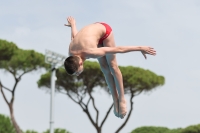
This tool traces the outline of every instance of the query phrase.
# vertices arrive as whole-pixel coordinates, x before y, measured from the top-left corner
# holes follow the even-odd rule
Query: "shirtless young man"
[[[83,63],[86,59],[91,58],[97,58],[98,61],[100,65],[102,71],[104,75],[109,88],[111,92],[114,104],[114,115],[122,119],[123,119],[127,112],[126,99],[125,101],[122,75],[117,63],[116,56],[115,54],[120,53],[125,53],[135,51],[141,51],[141,52],[146,59],[146,54],[155,55],[156,55],[156,51],[152,48],[148,46],[115,46],[115,43],[113,33],[111,28],[108,24],[102,23],[95,23],[88,25],[84,27],[78,32],[76,26],[75,20],[72,16],[67,18],[68,24],[64,25],[67,26],[71,27],[71,38],[72,40],[69,46],[69,57],[65,60],[64,65],[66,70],[68,74],[77,76],[81,74],[83,71]]]

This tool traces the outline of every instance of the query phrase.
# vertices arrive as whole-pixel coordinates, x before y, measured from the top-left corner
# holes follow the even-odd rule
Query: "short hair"
[[[78,70],[79,64],[79,59],[80,61],[79,57],[75,56],[71,56],[67,58],[66,57],[64,64],[65,69],[67,72],[67,73],[71,75]]]

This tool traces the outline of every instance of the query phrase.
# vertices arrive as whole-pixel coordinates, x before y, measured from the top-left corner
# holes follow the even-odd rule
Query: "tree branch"
[[[105,122],[105,121],[107,118],[114,104],[112,104],[108,110],[102,122],[101,123],[100,128],[102,128],[102,127]]]
[[[91,99],[91,98],[90,96],[89,100],[88,100],[86,105],[88,106]]]
[[[82,101],[83,99],[82,96],[79,102],[81,104],[85,106],[83,107],[89,107],[83,102]]]
[[[68,92],[66,93],[69,98],[76,103],[84,110],[87,108],[85,106],[85,109],[82,105],[82,100],[78,102],[73,98],[72,97]]]
[[[143,91],[144,90],[140,90],[136,95],[134,92],[134,96],[136,96],[142,93]]]
[[[0,86],[8,91],[13,92],[11,90],[4,86],[3,85],[0,80]]]
[[[35,69],[32,69],[28,70],[21,74],[18,78],[18,79],[22,79],[20,78],[25,74],[34,70]]]
[[[97,108],[96,109],[95,101],[93,97],[90,92],[88,92],[91,99],[92,99],[92,103],[94,108],[96,112],[96,124],[98,125],[99,112]]]
[[[80,96],[78,92],[73,92],[77,94],[77,99],[79,100],[79,104],[80,103],[86,107],[87,105],[84,103],[82,101],[84,97]]]
[[[98,130],[99,127],[98,127],[97,123],[95,123],[91,116],[89,111],[87,107],[85,111],[84,109],[84,111],[87,115],[94,127]]]
[[[133,100],[134,94],[132,92],[131,95],[130,101],[131,107],[128,114],[126,119],[123,124],[119,127],[115,133],[119,133],[120,130],[125,126],[131,115],[133,108],[133,103],[132,98]]]
[[[87,115],[91,122],[95,127],[97,129],[98,129],[98,125],[95,123],[90,114],[88,107],[89,102],[91,98],[91,96],[87,103],[87,106],[86,104],[82,102],[82,97],[80,101],[79,100],[79,105],[82,106],[81,103],[82,104],[85,106],[85,110],[84,108],[83,110]],[[82,108],[83,108],[84,107],[82,107]]]
[[[69,97],[70,97],[71,100],[80,105],[83,110],[85,110],[85,109],[82,105],[86,106],[84,107],[88,106],[88,104],[90,100],[91,99],[88,100],[87,105],[82,102],[82,97],[79,101],[78,103],[73,97],[72,99],[72,97],[68,92],[66,93],[63,92],[58,90],[59,93],[67,95]],[[79,98],[78,97],[78,99],[79,99]]]
[[[9,71],[15,78],[15,73],[13,72],[8,68],[7,71]]]
[[[62,94],[66,95],[68,94],[59,90],[57,91]]]
[[[70,96],[68,97],[76,103],[79,104],[79,102],[78,102],[73,98],[72,97],[69,93],[65,93],[68,95],[66,96]]]
[[[10,70],[8,71],[12,74],[13,74],[14,79],[15,77],[15,84],[12,91],[12,96],[11,103],[13,103],[14,99],[14,98],[16,87],[22,76],[27,73],[32,71],[33,70],[35,69],[31,69],[29,70],[24,72],[17,78],[15,74],[15,73]]]
[[[97,130],[98,127],[92,118],[88,109],[88,107],[86,104],[85,108],[83,107],[81,103],[83,103],[82,100],[78,102],[73,98],[72,97],[68,92],[67,95],[68,97],[69,95],[69,98],[80,106],[87,115],[91,122],[95,127]]]
[[[0,84],[0,89],[4,99],[9,107],[9,105],[10,105],[4,93],[1,85]]]
[[[14,100],[16,87],[19,81],[17,80],[15,80],[15,82],[12,92],[12,97],[10,103],[13,104]]]

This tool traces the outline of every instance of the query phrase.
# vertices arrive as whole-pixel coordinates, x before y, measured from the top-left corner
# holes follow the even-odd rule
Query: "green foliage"
[[[176,128],[178,129],[172,129],[168,131],[164,132],[165,133],[181,133],[182,129],[180,128]]]
[[[64,129],[56,128],[58,129],[54,129],[54,133],[72,133]],[[49,128],[47,131],[46,131],[42,133],[50,133],[50,132]]]
[[[1,61],[0,64],[0,69],[3,69],[8,71],[15,75],[20,75],[20,74],[25,72],[26,73],[34,70],[38,70],[40,68],[45,68],[50,67],[44,61],[44,55],[40,54],[41,53],[36,52],[33,50],[27,50],[17,49],[14,54],[10,60],[6,61]]]
[[[28,130],[23,133],[39,133],[33,130]]]
[[[1,40],[0,38],[0,61],[5,60],[10,60],[12,56],[13,56],[15,51],[18,49],[16,45],[12,42],[9,42],[5,40]]]
[[[56,85],[57,91],[63,90],[63,89],[67,91],[69,91],[69,93],[77,92],[77,87],[81,86],[77,83],[79,82],[74,82],[75,80],[75,76],[71,76],[67,74],[63,68],[61,68],[57,70],[56,75],[58,77],[56,81]],[[50,88],[50,84],[51,74],[52,73],[48,72],[45,74],[41,75],[41,76],[40,80],[36,83],[38,83],[38,87],[41,88]]]
[[[143,127],[137,128],[130,133],[164,133],[168,131],[169,131],[169,129],[164,127],[160,127],[146,126],[148,127]]]
[[[200,124],[196,125],[189,126],[187,127],[182,129],[182,128],[173,129],[169,129],[164,127],[155,127],[151,126],[147,127],[146,126],[137,128],[130,133],[200,133]]]
[[[189,126],[182,130],[180,133],[200,133],[200,124],[196,125]]]
[[[142,68],[130,66],[124,67],[121,66],[120,69],[122,73],[123,77],[123,80],[125,92],[127,94],[129,94],[131,91],[135,93],[145,91],[150,91],[156,87],[159,86],[163,85],[165,81],[163,76],[159,76],[152,72],[151,71],[142,69]]]
[[[1,114],[0,115],[0,133],[15,133],[15,130],[11,122],[10,118]]]
[[[50,80],[51,74],[49,71],[48,73],[41,75],[41,77],[39,81],[36,83],[38,83],[38,87],[40,87],[44,86],[48,88],[50,88],[50,82],[49,84]]]

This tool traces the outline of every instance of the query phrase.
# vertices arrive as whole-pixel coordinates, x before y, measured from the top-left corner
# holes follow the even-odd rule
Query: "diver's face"
[[[84,69],[83,70],[83,65],[80,65],[77,71],[71,75],[73,75],[78,76],[82,73]]]

